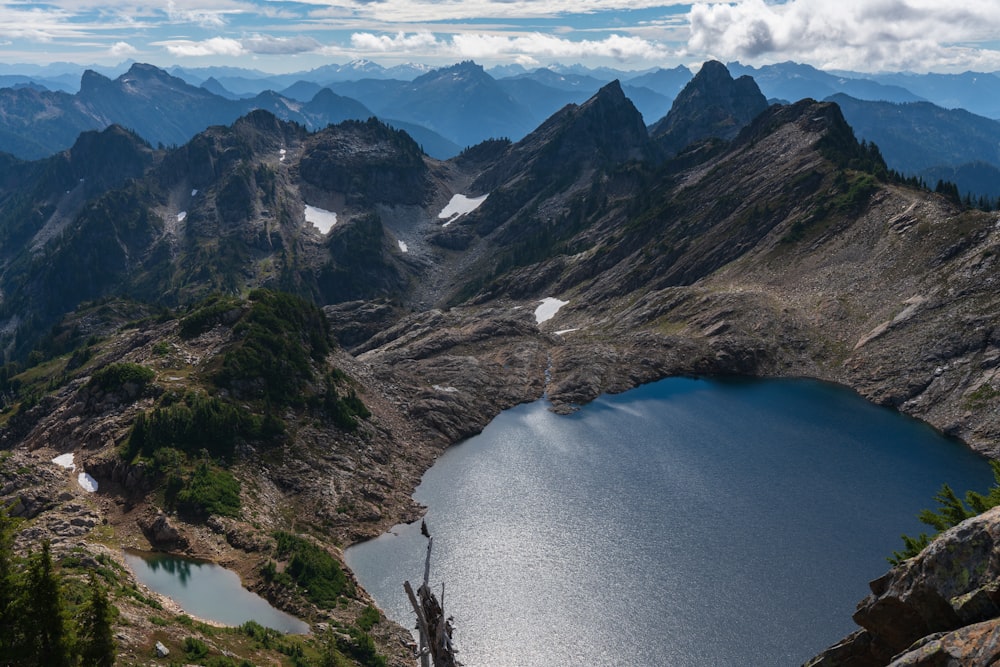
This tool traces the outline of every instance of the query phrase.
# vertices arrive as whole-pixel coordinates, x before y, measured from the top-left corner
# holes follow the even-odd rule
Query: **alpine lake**
[[[187,613],[204,620],[231,626],[238,626],[250,620],[282,632],[303,634],[309,632],[309,625],[303,621],[271,606],[267,601],[243,587],[238,574],[213,563],[159,553],[126,551],[125,559],[139,581],[155,591],[172,599]]]
[[[798,665],[857,628],[850,619],[856,605],[868,592],[867,583],[889,569],[886,557],[902,547],[900,536],[928,531],[915,517],[945,482],[959,492],[988,489],[993,479],[986,459],[919,422],[869,403],[845,388],[808,380],[714,380],[673,378],[599,399],[568,416],[553,414],[544,399],[503,412],[479,435],[447,450],[426,474],[414,497],[427,508],[426,522],[433,539],[430,582],[454,620],[458,659],[469,667],[611,666]],[[346,550],[347,563],[388,616],[411,628],[415,618],[403,589],[404,580],[420,585],[427,543],[417,522]]]

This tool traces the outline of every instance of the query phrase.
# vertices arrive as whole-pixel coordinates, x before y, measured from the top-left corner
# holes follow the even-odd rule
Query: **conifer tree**
[[[18,628],[16,623],[15,606],[17,598],[17,584],[15,576],[13,549],[13,529],[11,520],[7,515],[5,510],[0,509],[0,664],[10,664],[15,656],[15,647],[17,643]]]
[[[39,554],[34,556],[29,567],[24,593],[25,625],[32,661],[24,664],[35,664],[46,667],[71,667],[72,663],[64,608],[60,592],[60,582],[53,568],[49,541],[45,541]]]
[[[115,661],[116,647],[113,634],[114,609],[110,604],[105,590],[99,583],[92,572],[89,579],[90,598],[80,621],[80,653],[82,664],[88,667],[112,667]]]

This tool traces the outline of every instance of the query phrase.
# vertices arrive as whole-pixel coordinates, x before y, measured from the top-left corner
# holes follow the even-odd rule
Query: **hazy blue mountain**
[[[214,94],[224,98],[234,100],[241,98],[228,90],[212,76],[210,78],[201,83],[200,87]]]
[[[280,94],[291,99],[306,102],[314,98],[324,88],[321,84],[311,81],[300,80],[288,87],[281,90]]]
[[[728,66],[733,76],[751,75],[766,97],[783,99],[793,102],[807,98],[820,100],[838,93],[844,93],[860,99],[900,102],[919,101],[923,99],[913,92],[897,85],[886,84],[863,78],[864,75],[848,76],[838,76],[817,69],[811,66],[792,62],[787,62],[756,68],[732,62]]]
[[[672,100],[693,77],[692,72],[683,65],[670,69],[659,68],[653,71],[624,79],[626,87],[643,87],[662,95]]]
[[[970,162],[981,161],[1000,167],[1000,122],[959,109],[951,110],[926,102],[899,104],[858,100],[842,93],[828,98],[839,105],[847,121],[854,129],[859,139],[865,139],[878,145],[889,166],[907,174],[916,174],[933,167],[956,167]]]
[[[976,114],[994,119],[1000,119],[1000,74],[966,72],[959,74],[915,74],[903,73],[872,75],[872,78],[882,83],[905,87],[925,99],[947,109],[961,108]]]
[[[0,88],[0,150],[28,159],[44,157],[72,146],[82,131],[101,129],[115,123],[130,128],[152,144],[179,145],[211,125],[226,125],[255,109],[265,109],[282,119],[291,120],[315,130],[350,119],[366,120],[375,113],[358,101],[322,89],[303,104],[267,90],[248,99],[234,99],[234,94],[224,98],[208,88],[225,89],[217,79],[209,78],[199,88],[152,65],[136,64],[114,81],[92,70],[84,72],[77,95],[29,88]],[[437,156],[448,157],[459,150],[453,143],[429,131],[411,126],[406,127],[420,135],[419,141]]]
[[[427,73],[411,81],[366,79],[333,86],[334,91],[355,98],[373,110],[378,116],[418,124],[436,132],[460,146],[471,146],[491,137],[521,138],[534,127],[535,115],[513,97],[479,65],[469,61]]]
[[[273,75],[257,70],[227,66],[215,66],[195,68],[176,66],[165,68],[167,72],[194,85],[199,85],[211,77],[216,79],[238,77],[249,79],[264,79]]]
[[[204,89],[190,85],[178,78],[150,65],[136,64],[114,81],[88,69],[82,77],[80,90],[74,100],[93,117],[102,120],[104,126],[114,123],[131,128],[152,143],[181,144],[209,125],[230,123],[242,113],[235,103],[220,97]]]
[[[365,105],[354,99],[338,95],[328,88],[324,88],[319,91],[301,107],[300,113],[311,121],[310,125],[320,127],[330,124],[336,124],[350,119],[359,120],[366,120],[375,115]]]
[[[380,79],[365,78],[356,80],[331,83],[328,87],[336,93],[358,100],[370,108],[377,111],[382,109],[389,105],[391,100],[402,94],[408,82],[395,79]]]
[[[76,106],[74,95],[61,91],[42,91],[30,87],[26,88],[0,88],[0,150],[27,159],[42,158],[72,145],[81,132],[102,128],[108,124]]]
[[[524,74],[530,71],[522,65],[514,63],[515,64],[497,65],[486,70],[490,75],[499,80],[505,78],[513,77]]]
[[[954,167],[942,166],[922,170],[919,174],[930,187],[934,187],[939,180],[949,181],[958,185],[960,193],[963,197],[968,194],[978,203],[979,196],[986,196],[992,203],[1000,197],[1000,168],[995,165],[980,161],[977,161]]]
[[[664,95],[647,87],[634,85],[626,83],[621,86],[625,94],[640,112],[645,120],[660,119],[668,113],[675,95]]]
[[[496,80],[500,88],[528,110],[536,124],[548,117],[567,104],[578,104],[584,102],[600,88],[601,84],[597,83],[592,87],[573,89],[553,87],[535,78],[527,76]]]
[[[532,80],[551,88],[566,91],[590,91],[588,97],[614,79],[603,79],[588,75],[558,72],[548,68],[539,68],[532,71],[511,77],[507,80]]]

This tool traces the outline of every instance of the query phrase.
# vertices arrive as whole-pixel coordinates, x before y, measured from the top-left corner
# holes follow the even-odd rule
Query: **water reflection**
[[[206,620],[233,626],[252,620],[271,628],[288,633],[304,634],[309,632],[309,625],[299,619],[273,607],[264,599],[244,588],[239,577],[236,573],[213,563],[188,559],[165,554],[129,551],[125,553],[125,559],[139,581],[155,591],[172,599],[187,613]]]
[[[191,577],[191,568],[195,561],[170,557],[146,557],[146,564],[152,572],[156,573],[161,569],[166,573],[176,578],[178,583],[182,586],[186,586]]]

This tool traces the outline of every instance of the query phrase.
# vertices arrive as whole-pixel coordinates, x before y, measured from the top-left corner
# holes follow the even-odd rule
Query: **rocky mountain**
[[[403,631],[377,616],[360,621],[369,599],[346,583],[332,606],[313,600],[281,544],[309,542],[342,570],[338,548],[420,514],[408,495],[443,448],[483,428],[500,410],[547,394],[555,410],[566,411],[601,394],[671,375],[810,376],[849,385],[872,401],[911,414],[995,457],[1000,436],[1000,299],[995,277],[1000,238],[996,217],[892,180],[877,150],[860,144],[837,104],[810,100],[768,107],[756,86],[707,62],[651,132],[619,83],[607,84],[585,102],[565,106],[519,140],[487,140],[444,162],[425,155],[411,138],[377,121],[347,121],[313,133],[262,110],[206,131],[174,150],[155,149],[120,127],[85,136],[73,150],[36,162],[0,158],[0,289],[7,364],[0,373],[3,499],[24,522],[16,540],[21,549],[47,536],[60,563],[114,558],[119,546],[157,547],[237,566],[249,586],[313,623],[317,636],[297,649],[316,657],[324,645],[360,665],[368,645],[394,665],[412,664]],[[871,663],[899,650],[987,651],[996,582],[984,536],[996,530],[994,513],[958,528],[878,582],[856,618],[863,628],[842,655]],[[113,599],[122,608],[121,659],[139,661],[158,635],[175,647],[195,633],[236,656],[263,662],[271,649],[159,615],[151,603],[128,592],[128,571],[110,564]],[[72,484],[51,460],[69,452],[102,489],[94,496]],[[538,323],[532,310],[546,296],[567,302],[551,320]],[[464,69],[427,85],[489,86]],[[216,506],[200,492],[205,480],[232,491]],[[205,443],[203,433],[230,434]]]
[[[742,127],[767,108],[767,101],[752,78],[744,76],[734,80],[725,66],[717,61],[710,61],[705,63],[699,72],[675,99],[668,115],[650,127],[650,132],[670,154],[676,154],[696,141],[711,137],[727,140],[734,138]]]

